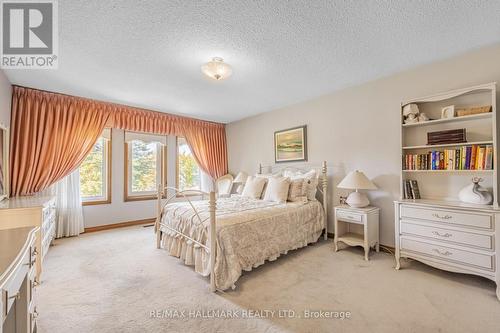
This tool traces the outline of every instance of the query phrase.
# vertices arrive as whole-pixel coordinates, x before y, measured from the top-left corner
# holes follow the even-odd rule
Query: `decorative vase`
[[[486,205],[491,204],[493,197],[491,192],[484,188],[478,184],[484,179],[477,177],[472,177],[472,184],[465,187],[459,192],[459,198],[462,202],[475,204]]]

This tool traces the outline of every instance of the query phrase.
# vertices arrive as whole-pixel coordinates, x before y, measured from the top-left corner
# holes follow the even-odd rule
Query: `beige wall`
[[[12,87],[4,72],[0,70],[0,125],[6,126],[10,126],[10,121],[11,101]]]
[[[373,204],[381,208],[381,244],[394,245],[394,217],[392,201],[399,197],[400,128],[399,117],[400,103],[407,99],[457,88],[495,81],[500,82],[500,44],[447,60],[427,65],[405,72],[340,91],[295,105],[286,107],[229,124],[227,130],[230,172],[235,173],[240,170],[255,173],[259,162],[270,164],[274,162],[273,147],[273,131],[306,124],[308,128],[308,149],[309,161],[313,164],[318,164],[323,160],[327,160],[330,167],[329,174],[331,203],[338,204],[338,197],[342,192],[335,187],[347,172],[354,169],[360,169],[379,186],[379,190],[370,192],[369,197]],[[331,231],[333,223],[331,205],[329,211],[329,225]]]

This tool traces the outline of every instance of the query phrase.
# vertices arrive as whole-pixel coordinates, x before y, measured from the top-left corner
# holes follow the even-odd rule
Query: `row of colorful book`
[[[403,164],[404,170],[493,170],[493,150],[492,145],[487,145],[483,146],[477,145],[472,145],[470,146],[465,146],[455,149],[447,149],[440,151],[431,151],[426,154],[408,154],[404,156]]]
[[[419,191],[418,182],[415,180],[403,180],[403,191],[404,199],[421,199],[420,193]]]

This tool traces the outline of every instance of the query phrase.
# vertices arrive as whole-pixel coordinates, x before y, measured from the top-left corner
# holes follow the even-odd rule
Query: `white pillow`
[[[312,169],[306,173],[303,173],[299,171],[295,172],[290,170],[284,170],[283,176],[288,177],[292,180],[299,179],[303,179],[304,184],[303,185],[303,193],[307,196],[308,200],[312,201],[316,201],[316,197],[317,187],[319,182],[318,177],[316,170]]]
[[[241,196],[259,199],[261,198],[262,192],[267,180],[264,178],[259,177],[249,176],[246,181],[245,186],[241,195]]]
[[[267,187],[268,182],[270,178],[277,177],[273,174],[267,173],[269,174],[256,174],[255,177],[264,178],[266,181],[265,185],[264,185],[261,197],[262,198],[264,197]]]
[[[290,179],[286,177],[272,177],[268,179],[266,191],[263,200],[266,201],[271,201],[281,203],[287,202],[288,193],[290,185]]]

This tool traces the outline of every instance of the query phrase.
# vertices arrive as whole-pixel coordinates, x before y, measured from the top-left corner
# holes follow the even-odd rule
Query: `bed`
[[[195,271],[204,276],[210,276],[210,289],[214,291],[235,288],[235,283],[244,271],[249,271],[288,252],[318,241],[322,234],[327,238],[326,221],[327,186],[326,165],[325,161],[320,169],[318,192],[322,200],[290,202],[274,202],[234,195],[229,197],[217,198],[214,192],[206,193],[199,191],[180,191],[174,188],[159,188],[157,215],[155,227],[157,247],[165,249],[171,255],[177,257],[187,265],[194,266]],[[192,200],[186,195],[194,193],[209,200]],[[186,200],[179,202],[172,202],[178,196],[184,196]],[[164,192],[173,193],[164,201]]]

